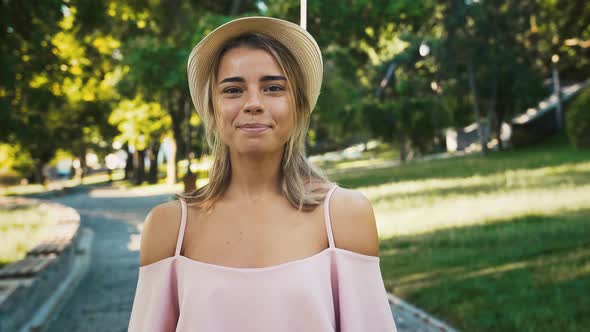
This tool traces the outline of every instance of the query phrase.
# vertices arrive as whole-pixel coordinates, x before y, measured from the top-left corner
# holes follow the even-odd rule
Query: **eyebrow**
[[[284,76],[278,75],[267,75],[262,77],[258,80],[261,82],[266,81],[270,81],[281,80],[285,81],[287,80]],[[244,78],[242,77],[229,77],[224,79],[217,84],[220,84],[230,82],[245,82]]]

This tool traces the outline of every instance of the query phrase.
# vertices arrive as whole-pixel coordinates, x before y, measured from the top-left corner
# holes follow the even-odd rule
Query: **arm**
[[[140,252],[140,267],[136,291],[128,328],[128,332],[143,331],[174,331],[179,316],[177,281],[173,260],[165,259],[174,255],[177,237],[180,224],[180,207],[178,202],[172,202],[159,205],[152,209],[147,216],[142,229]]]
[[[364,331],[385,332],[397,332],[391,309],[387,297],[381,273],[379,261],[379,243],[376,223],[372,207],[367,198],[360,192],[338,188],[332,196],[333,201],[330,205],[330,212],[336,247],[367,256],[367,257],[344,254],[337,256],[336,285],[338,308],[337,321],[342,332]]]

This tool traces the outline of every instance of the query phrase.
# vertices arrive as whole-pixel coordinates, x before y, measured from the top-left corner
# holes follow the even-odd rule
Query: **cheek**
[[[285,102],[281,107],[277,108],[277,111],[273,114],[276,122],[279,126],[279,131],[281,136],[287,141],[289,135],[294,128],[295,122],[295,116],[288,102]]]
[[[239,113],[239,107],[230,103],[219,103],[217,110],[217,117],[219,122],[219,126],[223,135],[233,129],[233,124],[235,120]]]

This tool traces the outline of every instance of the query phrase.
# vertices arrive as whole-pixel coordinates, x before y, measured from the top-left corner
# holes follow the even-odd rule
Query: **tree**
[[[544,96],[542,72],[538,65],[533,45],[534,33],[529,26],[533,16],[538,11],[535,3],[529,2],[489,0],[481,2],[446,1],[442,3],[444,35],[441,46],[440,58],[444,88],[448,88],[450,84],[455,84],[454,92],[466,95],[470,93],[475,112],[475,118],[487,116],[493,119],[494,130],[500,149],[502,145],[500,137],[502,122],[515,113],[524,110],[538,102]],[[469,91],[460,88],[469,86]],[[482,82],[489,82],[485,87]],[[462,81],[470,82],[465,85]]]
[[[129,71],[119,85],[119,91],[128,98],[141,94],[150,101],[157,102],[170,115],[172,132],[177,148],[177,158],[188,152],[186,137],[186,116],[193,108],[188,87],[186,71],[186,61],[193,46],[212,29],[230,19],[228,15],[239,14],[256,10],[255,1],[235,1],[223,3],[214,1],[171,1],[158,2],[144,1],[125,1],[109,2],[107,12],[117,29],[123,44],[121,51],[123,63]],[[198,139],[199,145],[194,147],[200,150],[204,149],[204,139]],[[175,165],[175,159],[168,160]]]
[[[133,159],[136,166],[136,170],[134,174],[134,184],[141,184],[144,180],[144,165],[143,161],[147,152],[150,160],[150,168],[148,182],[153,183],[157,182],[157,157],[160,147],[160,142],[170,130],[171,122],[170,117],[161,107],[160,103],[150,102],[146,102],[140,95],[132,100],[122,100],[110,116],[109,122],[114,125],[119,129],[120,134],[116,139],[122,143],[126,143],[134,148]]]
[[[549,73],[551,64],[550,59],[555,54],[560,56],[559,66],[561,75],[571,80],[580,81],[586,80],[590,75],[590,24],[590,2],[582,0],[539,0],[537,7],[537,11],[531,15],[531,29],[534,33],[534,43],[538,65],[544,68],[544,73]]]
[[[34,161],[37,181],[44,182],[42,169],[60,147],[80,156],[84,167],[86,151],[90,149],[97,151],[104,150],[110,137],[114,136],[114,131],[106,121],[109,109],[109,101],[116,96],[113,89],[117,73],[112,73],[109,58],[117,43],[107,36],[94,36],[77,37],[82,25],[77,25],[77,7],[70,6],[64,1],[47,1],[42,4],[28,2],[4,1],[3,5],[2,32],[2,76],[5,86],[0,87],[1,94],[5,97],[0,103],[0,115],[6,127],[4,140],[20,146],[29,152]]]
[[[432,19],[436,6],[436,1],[403,1],[365,0],[352,2],[346,1],[335,2],[317,1],[308,3],[308,30],[314,36],[322,50],[325,66],[325,76],[324,87],[318,101],[318,111],[314,115],[311,127],[317,132],[330,133],[332,141],[342,142],[352,138],[357,133],[369,130],[371,134],[382,136],[384,132],[376,129],[383,123],[378,123],[381,116],[370,112],[382,109],[375,106],[371,96],[379,85],[390,62],[418,41],[418,35],[427,35],[433,33]],[[299,1],[291,1],[272,2],[268,4],[268,14],[295,22],[299,22]],[[404,146],[406,141],[402,132],[392,135],[399,127],[391,124],[387,140],[401,141],[399,146]],[[428,82],[425,92],[431,92]],[[415,105],[408,100],[406,106]],[[396,113],[395,109],[390,109],[391,114]],[[373,126],[370,122],[375,122],[378,126]]]
[[[2,65],[0,71],[0,123],[1,141],[17,145],[24,149],[23,154],[27,153],[31,156],[35,171],[35,179],[39,182],[44,182],[43,165],[50,160],[55,152],[55,144],[60,141],[59,131],[65,126],[60,109],[65,100],[60,93],[60,85],[52,82],[61,80],[64,75],[60,67],[60,62],[50,38],[60,30],[59,24],[63,16],[61,9],[64,2],[52,0],[38,3],[15,1],[5,1],[0,4],[0,61]]]

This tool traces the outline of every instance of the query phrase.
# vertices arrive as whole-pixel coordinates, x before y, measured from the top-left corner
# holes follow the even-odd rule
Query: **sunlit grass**
[[[14,205],[9,207],[3,204],[0,208],[0,248],[0,266],[24,258],[27,251],[31,249],[41,241],[47,235],[51,225],[57,220],[56,216],[52,210],[42,207],[34,205]]]
[[[475,176],[464,178],[434,179],[407,181],[376,186],[357,188],[373,202],[382,237],[431,231],[437,229],[475,224],[499,218],[520,217],[533,211],[537,213],[555,213],[561,211],[570,211],[588,207],[590,200],[590,162],[585,162],[528,170],[506,171],[486,176]]]
[[[380,143],[378,147],[372,150],[363,151],[361,154],[361,158],[355,159],[345,159],[338,161],[315,161],[314,164],[330,172],[338,170],[344,170],[352,168],[367,167],[386,162],[395,161],[399,160],[399,152],[393,148],[388,144]]]
[[[46,186],[39,184],[18,185],[5,187],[0,187],[0,196],[5,196],[26,195],[37,194],[53,190],[78,186],[79,185],[89,185],[109,182],[109,177],[107,173],[98,173],[84,177],[81,183],[78,179],[56,180],[52,181]],[[114,170],[112,177],[113,181],[117,181],[123,179],[125,173],[121,170]]]
[[[574,150],[559,136],[543,144],[532,148],[494,153],[485,158],[475,155],[381,169],[356,170],[334,176],[341,186],[359,189],[372,201],[377,219],[381,241],[381,264],[386,289],[465,331],[577,331],[590,330],[590,300],[581,294],[590,294],[590,151]]]

